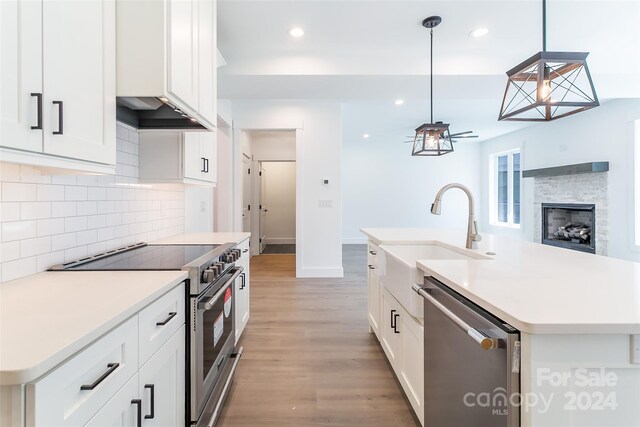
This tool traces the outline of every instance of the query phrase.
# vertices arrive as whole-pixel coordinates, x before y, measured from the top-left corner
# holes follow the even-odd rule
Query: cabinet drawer
[[[375,266],[376,266],[376,259],[377,255],[379,252],[379,247],[370,241],[368,244],[367,251],[367,260],[368,264]]]
[[[138,370],[138,317],[134,316],[35,383],[27,385],[27,426],[77,426],[86,424]]]
[[[245,240],[239,243],[238,242],[237,248],[240,249],[242,254],[248,254],[249,248],[249,243],[250,239],[245,239]]]
[[[162,296],[139,313],[139,362],[141,366],[185,323],[185,288],[183,283],[176,287]]]

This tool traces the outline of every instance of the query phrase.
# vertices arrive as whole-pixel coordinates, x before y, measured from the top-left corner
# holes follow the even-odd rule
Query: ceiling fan
[[[463,131],[465,132],[461,132],[449,135],[451,140],[453,143],[457,143],[459,139],[474,139],[480,137],[477,135],[470,135],[474,133],[472,131]],[[411,140],[404,141],[404,143],[414,143],[414,139],[409,139]],[[414,135],[408,135],[410,136],[405,136],[408,138],[414,138]],[[436,124],[442,124],[442,122],[436,122]],[[441,138],[444,138],[444,135],[441,134]]]
[[[468,138],[477,138],[477,135],[470,135],[474,131],[467,131],[454,134],[450,134],[449,125],[441,121],[433,122],[433,29],[442,22],[441,16],[430,16],[423,20],[422,25],[426,28],[430,30],[430,106],[431,122],[420,125],[415,131],[415,135],[412,141],[406,141],[413,143],[412,152],[412,156],[439,156],[453,152],[453,143],[459,139]]]

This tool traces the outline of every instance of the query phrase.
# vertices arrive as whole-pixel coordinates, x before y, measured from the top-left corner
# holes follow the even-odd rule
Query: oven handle
[[[230,287],[242,272],[244,270],[243,267],[236,267],[234,273],[224,286],[221,287],[218,292],[214,296],[203,302],[198,302],[198,309],[203,309],[206,311],[211,309],[215,305],[219,298],[223,295],[223,291]]]
[[[235,359],[232,367],[227,378],[218,401],[210,419],[206,426],[211,427],[215,426],[223,404],[226,398],[238,364],[243,352],[243,347],[240,347],[238,351],[235,355]]]

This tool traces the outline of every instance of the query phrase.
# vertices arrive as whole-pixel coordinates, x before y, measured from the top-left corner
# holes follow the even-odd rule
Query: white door
[[[0,4],[0,112],[0,145],[24,150],[42,152],[42,112],[38,110],[42,105],[42,2],[26,0],[2,0]]]
[[[184,172],[184,177],[198,180],[202,180],[203,178],[205,167],[205,159],[201,156],[200,132],[183,132],[183,150]]]
[[[168,24],[168,59],[167,63],[168,87],[170,93],[195,110],[198,108],[198,38],[198,0],[169,0],[167,4]]]
[[[115,2],[111,0],[77,1],[58,0],[43,0],[43,26],[44,152],[61,156],[115,165]]]
[[[260,163],[259,170],[259,180],[260,184],[259,205],[260,212],[259,213],[259,253],[262,253],[264,251],[266,244],[266,216],[268,213],[268,209],[265,203],[264,195],[266,194],[266,181],[267,177],[264,168],[262,167],[262,163]]]
[[[252,196],[251,169],[251,160],[245,155],[243,155],[243,191],[242,198],[243,202],[242,211],[242,230],[245,232],[251,232],[251,217],[250,213]]]
[[[217,58],[216,39],[217,35],[216,26],[216,3],[212,0],[198,0],[198,35],[199,66],[198,79],[198,112],[213,126],[217,126],[217,69],[216,64]]]
[[[184,423],[185,411],[184,397],[185,393],[185,328],[180,328],[145,364],[139,371],[138,393],[142,401],[143,425],[156,426],[177,426]]]
[[[104,405],[84,427],[102,427],[106,426],[115,427],[139,427],[137,423],[139,412],[143,410],[142,403],[138,397],[138,374],[136,374]]]

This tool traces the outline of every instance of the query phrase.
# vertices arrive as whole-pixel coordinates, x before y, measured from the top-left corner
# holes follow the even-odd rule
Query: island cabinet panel
[[[140,410],[142,410],[137,387],[138,385],[138,373],[127,382],[125,386],[118,391],[95,415],[84,427],[102,427],[106,426],[115,427],[139,427],[137,422]]]
[[[108,0],[84,2],[8,0],[1,2],[2,70],[0,144],[3,161],[99,173],[114,173],[116,160],[115,118],[115,2]]]
[[[369,241],[367,251],[368,290],[368,316],[370,333],[371,332],[375,333],[379,341],[381,339],[380,330],[381,296],[381,290],[378,272],[377,253],[378,255],[378,246]]]

